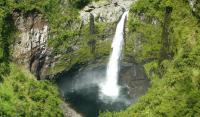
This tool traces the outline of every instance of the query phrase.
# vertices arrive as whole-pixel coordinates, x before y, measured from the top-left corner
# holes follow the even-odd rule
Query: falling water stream
[[[142,65],[137,65],[130,63],[120,63],[121,54],[124,42],[124,27],[126,19],[128,16],[128,10],[122,16],[117,26],[115,35],[113,39],[112,45],[112,51],[108,63],[104,62],[106,60],[98,60],[97,62],[90,64],[86,67],[81,67],[81,69],[68,71],[68,72],[61,75],[56,81],[58,86],[60,90],[61,95],[65,100],[65,101],[71,105],[71,108],[74,108],[76,111],[81,113],[85,117],[97,117],[100,111],[119,111],[126,108],[126,107],[135,102],[138,97],[144,94],[147,90],[149,82],[146,77]]]
[[[113,98],[117,98],[119,94],[118,77],[119,73],[119,63],[122,49],[124,41],[124,26],[126,18],[128,14],[128,11],[126,11],[122,16],[122,17],[117,26],[116,31],[112,44],[112,49],[113,49],[110,57],[109,60],[107,67],[106,75],[106,79],[104,83],[100,85],[101,89],[101,92],[106,96],[112,97]]]

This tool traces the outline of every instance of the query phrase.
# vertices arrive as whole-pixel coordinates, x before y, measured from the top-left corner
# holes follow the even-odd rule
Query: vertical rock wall
[[[33,73],[38,79],[42,79],[47,77],[51,77],[59,72],[63,72],[61,70],[57,72],[57,71],[52,70],[60,60],[59,58],[62,58],[62,55],[53,55],[51,50],[53,50],[47,45],[49,35],[49,31],[48,22],[43,16],[43,15],[36,11],[29,11],[28,13],[24,13],[19,10],[15,10],[13,13],[13,20],[16,27],[18,31],[17,35],[13,44],[13,49],[12,54],[13,60],[17,63],[21,65],[23,65]],[[100,22],[111,23],[113,24],[119,20],[124,11],[130,7],[130,5],[136,0],[109,0],[111,1],[98,2],[94,2],[88,5],[82,10],[80,12],[81,20],[82,20],[81,24],[86,24],[90,22],[90,19],[92,19],[90,30],[90,34],[94,33],[94,24]],[[88,43],[88,44],[91,48],[91,52],[95,54],[95,48],[96,40],[92,38]],[[108,33],[109,32],[114,32],[112,31],[108,31],[111,29],[106,29]],[[108,36],[100,37],[101,38],[107,38],[109,35]],[[65,54],[67,54],[66,51]],[[81,37],[76,37],[79,38]]]
[[[36,12],[33,12],[25,14],[19,11],[14,11],[13,14],[13,18],[15,25],[18,30],[18,33],[15,39],[15,42],[13,46],[13,55],[12,53],[13,58],[16,62],[25,66],[35,75],[38,77],[36,78],[40,78],[40,73],[44,63],[45,63],[45,60],[47,52],[48,29],[48,25],[46,20],[40,14]]]

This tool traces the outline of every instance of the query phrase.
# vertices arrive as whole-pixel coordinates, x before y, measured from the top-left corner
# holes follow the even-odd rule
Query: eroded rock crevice
[[[13,20],[16,27],[18,31],[18,33],[15,39],[15,42],[13,46],[13,53],[12,55],[14,60],[18,63],[23,65],[27,68],[39,79],[40,79],[41,71],[45,62],[46,56],[48,52],[47,42],[48,38],[48,24],[47,22],[42,15],[36,12],[31,12],[26,14],[19,11],[14,11],[13,14]]]

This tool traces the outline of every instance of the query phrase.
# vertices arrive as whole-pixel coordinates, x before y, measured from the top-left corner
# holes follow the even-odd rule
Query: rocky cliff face
[[[13,46],[13,55],[12,53],[13,58],[16,62],[25,66],[35,75],[39,78],[40,78],[41,74],[41,69],[42,69],[45,62],[48,51],[47,43],[48,37],[48,24],[46,20],[42,17],[42,15],[36,12],[29,13],[25,14],[21,12],[17,11],[14,11],[13,14],[13,18],[15,25],[18,30],[18,34],[15,40],[15,42]]]
[[[24,65],[27,68],[39,79],[43,79],[47,77],[48,76],[52,76],[58,72],[51,71],[52,67],[54,70],[54,65],[55,67],[57,62],[58,64],[63,55],[66,56],[65,54],[61,55],[53,55],[51,49],[52,51],[52,47],[48,47],[49,29],[48,21],[44,18],[44,16],[36,11],[32,11],[27,13],[20,12],[22,11],[15,10],[13,13],[13,20],[18,32],[13,45],[13,50],[12,54],[13,60],[20,64]],[[96,3],[94,2],[88,5],[82,10],[80,12],[81,20],[83,24],[85,24],[89,23],[94,25],[98,25],[99,21],[101,23],[105,22],[106,24],[110,24],[114,26],[119,19],[123,12],[130,7],[130,5],[136,0],[114,0],[110,1],[101,1]],[[110,38],[110,36],[106,37],[107,34],[108,36],[111,32],[107,31],[106,32],[102,38],[106,38],[112,39],[112,35]],[[93,21],[94,23],[91,22],[91,16],[93,16]],[[95,26],[91,26],[91,28],[93,31]],[[112,32],[114,33],[114,29]],[[81,29],[76,29],[79,30]],[[100,41],[102,40],[97,40]],[[60,69],[59,72],[61,71]]]
[[[82,20],[84,24],[88,23],[89,21],[90,15],[91,13],[94,17],[96,22],[108,22],[106,23],[114,22],[118,21],[120,16],[122,15],[125,10],[128,10],[131,4],[137,0],[111,0],[109,1],[101,1],[96,3],[94,2],[85,7],[80,13],[81,17]]]

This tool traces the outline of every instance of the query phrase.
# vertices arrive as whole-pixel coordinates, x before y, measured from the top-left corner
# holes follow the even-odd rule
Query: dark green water
[[[100,111],[119,111],[126,108],[128,106],[136,101],[139,96],[144,94],[149,86],[149,82],[146,78],[142,68],[141,66],[132,65],[128,65],[122,66],[121,72],[120,74],[119,83],[121,88],[120,92],[120,96],[116,99],[109,98],[102,95],[99,90],[99,85],[103,80],[104,82],[105,70],[105,66],[103,66],[93,67],[92,65],[87,67],[80,70],[75,71],[64,74],[57,80],[57,84],[59,87],[61,94],[65,99],[65,100],[71,104],[74,109],[82,114],[83,116],[88,117],[97,117]]]

